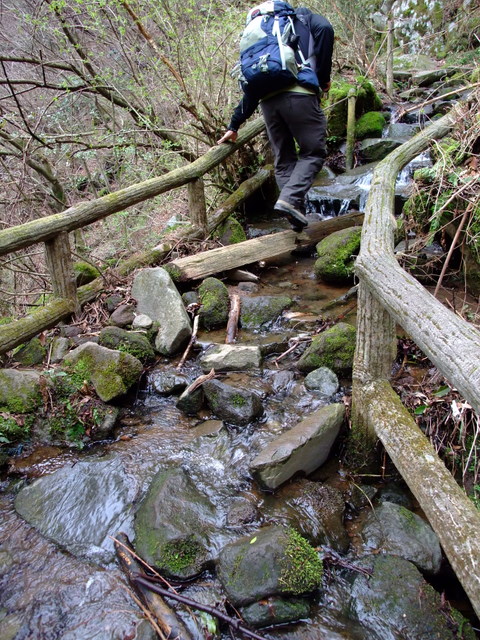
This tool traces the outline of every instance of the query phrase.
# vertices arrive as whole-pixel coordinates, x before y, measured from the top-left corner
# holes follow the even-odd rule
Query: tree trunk
[[[260,261],[278,257],[309,246],[316,243],[334,231],[359,224],[363,221],[363,214],[355,213],[328,220],[310,224],[301,236],[290,230],[285,231],[227,246],[218,248],[191,256],[174,260],[167,265],[173,278],[177,281],[201,279],[213,274],[229,270]]]

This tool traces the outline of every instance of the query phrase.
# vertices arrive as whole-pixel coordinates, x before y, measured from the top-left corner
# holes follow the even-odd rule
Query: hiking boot
[[[300,232],[308,225],[308,221],[305,215],[291,204],[283,200],[277,200],[273,210],[277,212],[284,216],[285,216],[291,225],[294,231]]]

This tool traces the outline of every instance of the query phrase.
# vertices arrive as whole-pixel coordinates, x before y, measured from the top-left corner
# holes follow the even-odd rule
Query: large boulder
[[[381,549],[384,553],[400,556],[414,563],[419,569],[432,573],[436,573],[440,570],[442,559],[442,554],[438,538],[430,525],[417,515],[403,506],[386,501],[375,508],[366,520],[362,533],[363,538],[367,547],[376,550]]]
[[[199,315],[201,324],[205,329],[209,330],[219,326],[226,325],[228,319],[229,307],[229,293],[227,287],[219,279],[212,277],[207,277],[201,284],[198,289],[198,301],[201,305]]]
[[[75,555],[86,556],[91,560],[113,560],[114,550],[110,536],[114,536],[125,527],[137,489],[116,459],[102,459],[104,460],[80,461],[73,465],[67,465],[49,475],[44,476],[21,489],[15,500],[15,508],[22,517],[44,535]]]
[[[320,367],[326,367],[333,370],[338,376],[347,375],[352,371],[356,339],[356,331],[354,327],[346,323],[338,323],[315,337],[314,337],[311,344],[302,355],[296,365],[299,370],[303,372],[309,372]]]
[[[353,279],[355,260],[360,248],[361,227],[350,227],[332,233],[317,244],[316,250],[318,258],[315,263],[314,268],[315,276],[320,279],[326,282],[340,284],[347,284]]]
[[[158,323],[159,328],[154,347],[163,355],[171,355],[179,351],[191,337],[191,324],[190,319],[186,311],[181,297],[172,279],[165,269],[159,267],[151,269],[144,269],[136,276],[132,288],[132,295],[137,301],[137,311],[150,317],[154,323]]]
[[[307,475],[322,465],[327,459],[332,446],[338,435],[344,419],[345,411],[344,405],[338,403],[323,407],[309,415],[296,425],[268,444],[254,459],[249,468],[262,486],[273,490],[302,470]]]
[[[217,574],[230,602],[235,606],[243,606],[276,595],[290,595],[297,596],[313,591],[321,584],[322,574],[322,563],[315,551],[306,540],[292,529],[278,526],[270,526],[261,529],[232,543],[225,546],[219,554]]]
[[[16,413],[28,413],[34,411],[42,402],[42,397],[40,387],[40,373],[34,370],[0,369],[0,411]]]
[[[191,578],[204,570],[212,559],[208,547],[208,535],[215,522],[215,510],[207,497],[198,490],[192,481],[182,469],[161,470],[155,477],[135,516],[135,546],[138,553],[150,564],[172,578],[186,579]]]
[[[47,353],[47,347],[43,344],[39,338],[34,338],[14,352],[13,357],[15,361],[28,368],[42,363],[46,357]]]
[[[476,637],[469,625],[458,612],[452,610],[451,625],[446,623],[442,596],[427,583],[414,565],[402,558],[388,555],[373,555],[358,561],[357,565],[371,573],[370,575],[357,571],[352,574],[353,584],[347,584],[343,598],[345,612],[348,616],[358,620],[365,627],[371,630],[373,637],[383,640],[398,640],[402,639],[415,640],[453,640],[459,637],[472,640]]]
[[[291,306],[293,301],[287,296],[259,296],[251,297],[243,296],[241,303],[241,309],[240,320],[241,326],[245,329],[258,329],[270,326],[276,321],[281,314],[283,310]]]
[[[70,352],[64,359],[64,367],[70,372],[83,376],[85,380],[92,383],[99,397],[105,402],[112,400],[124,394],[138,381],[143,370],[142,363],[135,357],[119,351],[108,349],[92,342],[87,342]]]
[[[218,418],[227,422],[238,425],[245,425],[264,414],[263,406],[260,398],[255,392],[235,386],[229,385],[216,380],[212,380],[203,384],[203,389],[209,405]]]
[[[209,371],[213,368],[217,371],[241,371],[259,368],[262,360],[260,347],[255,346],[217,344],[210,347],[200,358],[200,365],[205,372]]]

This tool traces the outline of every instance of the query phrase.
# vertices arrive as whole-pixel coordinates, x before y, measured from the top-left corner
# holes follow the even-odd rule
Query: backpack
[[[231,74],[238,78],[244,93],[255,99],[260,99],[268,94],[285,89],[300,80],[302,85],[318,89],[318,81],[314,72],[298,47],[299,38],[294,28],[295,11],[286,1],[270,0],[248,11],[246,26],[240,41],[240,61]]]

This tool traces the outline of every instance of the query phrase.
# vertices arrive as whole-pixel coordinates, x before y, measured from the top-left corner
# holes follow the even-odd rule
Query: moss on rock
[[[202,305],[200,311],[200,319],[203,327],[208,330],[226,324],[228,319],[229,303],[229,295],[227,287],[217,278],[207,277],[198,288],[199,303]]]
[[[368,137],[379,138],[382,136],[382,131],[386,124],[386,120],[383,114],[377,111],[371,111],[373,112],[368,112],[362,115],[357,122],[355,128],[355,137],[358,139],[363,139]]]
[[[359,251],[360,247],[361,227],[351,227],[332,233],[317,244],[317,252],[318,258],[315,263],[314,270],[316,277],[330,283],[346,283],[350,282],[354,274],[354,260]]]

